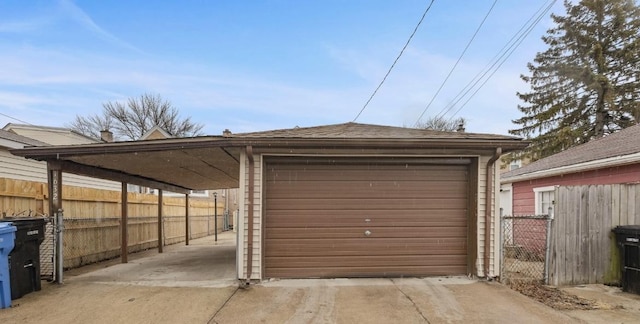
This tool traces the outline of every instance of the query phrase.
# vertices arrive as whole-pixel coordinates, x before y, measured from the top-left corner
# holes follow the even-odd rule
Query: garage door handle
[[[366,236],[370,236],[371,235],[371,231],[367,230],[364,232],[365,237]]]

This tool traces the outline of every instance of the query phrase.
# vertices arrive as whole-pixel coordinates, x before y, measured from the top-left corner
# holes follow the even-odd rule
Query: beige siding
[[[486,198],[486,188],[487,164],[492,156],[481,156],[479,160],[478,199],[478,223],[477,230],[478,234],[477,255],[478,256],[476,264],[477,268],[477,276],[481,277],[485,277],[484,268],[485,231],[485,212],[487,207]],[[491,242],[492,246],[490,250],[490,271],[489,276],[496,276],[498,273],[498,263],[495,257],[500,254],[497,252],[499,235],[496,235],[496,224],[499,224],[499,216],[495,211],[495,207],[499,198],[496,194],[496,188],[499,188],[499,177],[497,176],[499,164],[497,161],[494,165],[493,189],[492,200],[489,205],[491,212],[493,223],[488,225],[491,226]]]
[[[13,155],[5,150],[0,150],[0,177],[2,178],[47,183],[47,167],[45,162],[37,161]],[[63,185],[91,188],[96,189],[113,190],[120,191],[121,187],[120,183],[116,182],[93,178],[81,176],[73,174],[63,173]]]
[[[262,279],[261,256],[261,233],[262,207],[261,203],[262,199],[262,179],[261,175],[262,169],[262,159],[260,154],[254,154],[254,184],[253,229],[252,272],[249,279]],[[241,162],[245,165],[241,165],[241,190],[243,205],[240,216],[241,222],[239,230],[242,234],[242,247],[238,246],[238,251],[242,251],[242,256],[237,257],[242,261],[238,268],[240,269],[239,278],[246,279],[248,250],[248,220],[249,179],[248,160],[244,152],[241,157]]]

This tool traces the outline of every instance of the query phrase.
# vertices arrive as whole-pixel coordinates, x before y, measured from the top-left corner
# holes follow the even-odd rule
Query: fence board
[[[64,265],[66,269],[120,256],[120,215],[121,211],[120,192],[114,191],[68,186],[63,186],[63,201],[65,229],[63,238],[64,248]],[[42,216],[48,213],[48,197],[46,184],[35,182],[0,178],[0,211],[3,216]],[[128,235],[129,253],[157,247],[157,210],[158,196],[151,194],[128,193],[128,204],[129,224]],[[181,197],[164,197],[163,204],[165,244],[179,243],[185,241],[185,198]],[[214,199],[198,199],[190,198],[190,239],[214,234]],[[223,231],[225,206],[223,200],[218,202],[218,231]]]
[[[615,243],[615,236],[612,232],[613,228],[619,225],[640,225],[640,219],[636,212],[640,210],[640,184],[616,184],[614,185],[570,186],[559,187],[556,191],[555,200],[555,213],[556,217],[552,226],[551,234],[550,275],[550,283],[556,285],[573,285],[578,284],[601,283],[613,284],[619,282],[619,257]]]

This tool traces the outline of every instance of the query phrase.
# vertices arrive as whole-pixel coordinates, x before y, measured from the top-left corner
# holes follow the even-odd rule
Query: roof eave
[[[90,155],[112,153],[148,152],[181,149],[194,149],[212,147],[242,147],[247,146],[275,148],[325,147],[340,148],[433,148],[478,149],[494,149],[500,147],[504,153],[522,149],[529,145],[528,141],[509,139],[417,139],[399,139],[365,138],[361,139],[345,138],[238,138],[216,137],[203,137],[194,139],[174,139],[151,141],[120,142],[42,147],[28,147],[9,151],[15,155],[40,160],[44,160],[76,155]]]
[[[612,167],[638,163],[640,162],[640,152],[632,154],[601,159],[570,165],[532,172],[521,174],[506,178],[501,179],[501,183],[512,183],[529,180],[550,177],[567,174],[588,171]]]

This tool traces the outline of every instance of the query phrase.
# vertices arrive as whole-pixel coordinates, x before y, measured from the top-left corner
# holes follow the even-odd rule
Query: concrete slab
[[[68,277],[67,281],[80,282],[105,283],[127,285],[177,287],[199,287],[203,288],[222,287],[229,287],[237,285],[236,265],[235,232],[225,232],[218,235],[218,241],[214,242],[213,236],[192,240],[189,246],[178,244],[165,247],[165,252],[161,254],[151,251],[152,255],[144,258],[131,260],[128,264],[118,264],[75,276]]]
[[[256,285],[245,291],[240,291],[233,296],[221,311],[211,319],[216,323],[252,323],[256,322],[269,323],[515,323],[579,323],[579,321],[528,298],[500,284],[483,282],[462,277],[452,278],[368,279],[288,280],[267,282]]]

